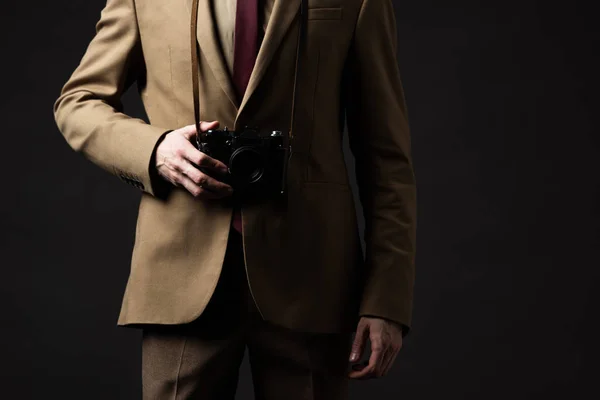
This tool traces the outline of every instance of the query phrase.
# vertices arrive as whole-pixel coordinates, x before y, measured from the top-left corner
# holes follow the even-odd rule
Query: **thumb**
[[[186,139],[192,139],[196,134],[196,128],[195,124],[191,124],[193,125],[188,125],[178,130]],[[202,132],[212,129],[216,129],[219,125],[219,121],[212,121],[208,122],[202,121],[200,123],[200,128]]]
[[[354,362],[358,361],[362,356],[364,349],[367,337],[368,326],[367,324],[359,323],[353,343],[349,361]]]
[[[214,129],[219,127],[219,122],[217,121],[212,121],[208,122],[204,121],[201,121],[200,126],[201,131],[204,132],[208,130]]]

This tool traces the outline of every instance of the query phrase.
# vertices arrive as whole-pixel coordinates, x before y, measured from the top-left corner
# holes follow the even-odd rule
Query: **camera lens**
[[[250,184],[259,181],[264,174],[265,166],[265,160],[263,154],[254,148],[249,146],[243,146],[234,151],[230,158],[229,165],[230,174],[234,177],[235,180],[242,184]]]

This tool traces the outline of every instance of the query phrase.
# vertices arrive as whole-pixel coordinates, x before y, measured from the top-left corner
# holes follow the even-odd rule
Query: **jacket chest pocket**
[[[342,8],[342,6],[344,2],[344,0],[308,0],[308,8],[311,9],[331,9]]]
[[[329,51],[328,47],[339,45],[341,33],[343,29],[344,10],[339,0],[310,0],[308,5],[307,20],[307,35],[309,43],[309,49],[314,42],[318,42],[319,46],[322,50]]]
[[[343,17],[343,9],[340,7],[328,7],[310,8],[309,6],[308,13],[307,17],[309,22],[312,21],[330,21],[341,20]]]
[[[343,9],[341,0],[308,0],[308,17],[309,23],[312,21],[332,21],[339,20],[343,19]]]

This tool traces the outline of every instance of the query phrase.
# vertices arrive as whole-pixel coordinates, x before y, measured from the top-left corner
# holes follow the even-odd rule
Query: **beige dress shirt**
[[[233,74],[235,25],[237,0],[213,0],[213,16],[217,29],[221,47],[229,72]],[[259,26],[263,27],[259,30],[259,44],[262,42],[273,6],[274,0],[258,0],[259,14]]]

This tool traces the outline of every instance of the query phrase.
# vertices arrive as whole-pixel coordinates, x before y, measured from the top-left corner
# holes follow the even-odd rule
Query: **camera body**
[[[231,131],[225,128],[221,130],[209,130],[197,138],[196,145],[198,149],[211,157],[223,162],[228,168],[228,173],[215,178],[234,187],[234,192],[245,198],[254,198],[271,197],[284,192],[284,180],[287,164],[286,160],[289,153],[289,146],[286,142],[286,138],[281,131],[272,131],[269,135],[260,134],[259,130],[246,128],[240,131]],[[210,171],[201,168],[202,171],[210,175]]]

